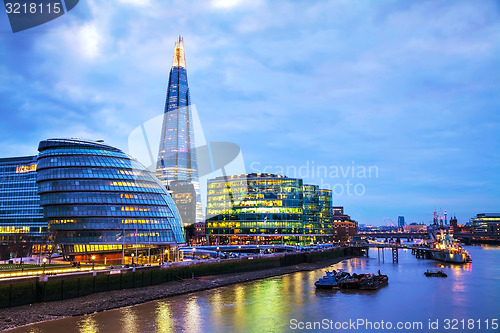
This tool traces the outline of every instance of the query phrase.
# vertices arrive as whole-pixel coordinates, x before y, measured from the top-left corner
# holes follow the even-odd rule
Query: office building
[[[481,213],[476,215],[476,217],[472,219],[472,227],[475,233],[480,233],[498,235],[500,235],[500,213]]]
[[[206,229],[209,244],[283,244],[304,245],[331,241],[331,222],[328,222],[331,209],[331,191],[321,190],[315,185],[304,185],[302,179],[290,178],[279,175],[260,173],[262,174],[252,174],[221,177],[209,180],[207,186],[207,218]]]
[[[26,156],[22,157],[4,158],[0,159],[0,259],[3,260],[13,257],[26,256],[38,252],[43,249],[47,249],[49,239],[47,231],[48,225],[47,221],[43,217],[43,212],[39,202],[39,196],[37,192],[36,177],[37,156]]]

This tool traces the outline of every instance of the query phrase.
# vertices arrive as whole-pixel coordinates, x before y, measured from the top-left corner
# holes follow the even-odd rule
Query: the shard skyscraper
[[[169,77],[169,81],[164,112],[164,116],[157,165],[157,175],[170,191],[182,218],[184,226],[192,225],[204,221],[201,209],[201,202],[198,170],[195,146],[195,141],[193,125],[193,118],[187,76],[183,39],[179,36],[175,43],[173,61]]]

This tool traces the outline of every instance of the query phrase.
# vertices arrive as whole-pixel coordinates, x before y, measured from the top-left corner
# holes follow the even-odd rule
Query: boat
[[[350,277],[350,274],[341,270],[337,271],[333,270],[334,271],[327,271],[325,276],[324,276],[317,281],[315,283],[316,288],[321,289],[339,289],[338,284],[341,281],[345,279]]]
[[[360,280],[366,275],[364,274],[359,274],[353,273],[351,276],[339,282],[338,285],[340,289],[359,289],[360,285]]]
[[[340,289],[349,289],[372,290],[380,289],[379,288],[388,284],[388,275],[382,275],[379,271],[378,275],[376,275],[371,273],[367,274],[352,274],[351,277],[343,280],[338,283]]]
[[[317,289],[350,289],[371,290],[375,290],[388,284],[388,276],[380,274],[380,270],[377,275],[371,273],[363,274],[349,273],[341,270],[327,271],[325,276],[314,283]]]
[[[432,249],[430,253],[431,258],[435,260],[451,263],[467,263],[472,261],[470,254],[464,249],[463,249],[458,241],[454,239],[452,235],[446,234],[441,230],[440,238],[439,241],[437,236],[435,241],[432,245]]]
[[[364,278],[360,281],[359,289],[364,290],[375,290],[387,285],[388,285],[388,277],[389,276],[380,274],[378,275],[370,274],[370,275]]]
[[[428,277],[447,277],[447,274],[445,273],[441,270],[430,270],[432,271],[426,270],[428,271],[424,272],[424,275]]]

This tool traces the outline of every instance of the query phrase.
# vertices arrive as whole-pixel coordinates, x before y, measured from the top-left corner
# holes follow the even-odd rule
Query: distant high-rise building
[[[405,220],[404,216],[399,216],[398,219],[398,226],[399,228],[403,228],[405,225]]]
[[[191,225],[197,222],[203,222],[198,170],[196,155],[192,111],[187,76],[183,39],[179,36],[175,43],[173,60],[169,78],[159,152],[157,164],[157,176],[170,191],[179,211],[184,226]]]

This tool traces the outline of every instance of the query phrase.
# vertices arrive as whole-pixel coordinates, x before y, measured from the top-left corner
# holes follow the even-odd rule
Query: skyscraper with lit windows
[[[172,67],[170,73],[165,106],[163,123],[157,165],[157,176],[169,190],[179,210],[184,227],[204,220],[201,210],[201,202],[196,155],[192,113],[190,96],[188,84],[183,38],[179,36],[175,43]]]

